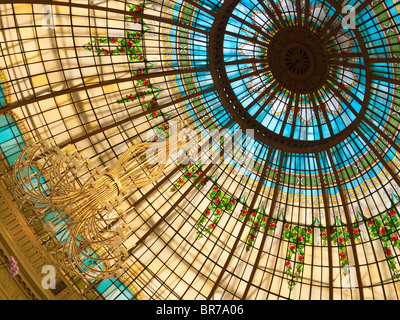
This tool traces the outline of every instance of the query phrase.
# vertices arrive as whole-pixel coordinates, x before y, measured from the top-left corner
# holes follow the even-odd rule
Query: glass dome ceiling
[[[400,225],[399,210],[399,143],[398,138],[400,99],[400,6],[394,1],[218,0],[94,1],[21,1],[1,4],[1,128],[8,138],[0,141],[4,172],[10,172],[15,158],[28,140],[54,139],[58,146],[74,145],[95,160],[99,168],[111,167],[127,148],[141,141],[157,141],[167,122],[176,119],[188,120],[193,131],[203,137],[196,144],[199,150],[211,141],[211,151],[202,158],[170,163],[157,182],[125,195],[125,221],[132,231],[124,246],[131,256],[123,273],[110,280],[92,284],[102,295],[110,286],[126,288],[112,294],[112,298],[169,299],[398,299],[400,270],[398,229]],[[79,178],[84,182],[88,172]]]

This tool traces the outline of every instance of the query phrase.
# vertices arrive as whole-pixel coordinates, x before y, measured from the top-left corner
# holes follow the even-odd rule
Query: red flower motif
[[[143,56],[141,55],[139,55],[138,57],[138,61],[139,59],[140,61],[143,60]]]
[[[292,244],[290,244],[289,248],[290,250],[294,250],[295,248],[296,247]]]
[[[149,84],[148,80],[144,80],[143,83],[143,85],[147,86]]]
[[[217,209],[216,212],[217,215],[221,215],[222,211],[219,209]]]
[[[145,97],[146,93],[145,92],[141,92],[140,95],[143,97]]]
[[[201,171],[199,169],[196,173],[198,174],[196,175],[200,175],[201,173]]]
[[[19,272],[19,268],[17,260],[12,256],[10,256],[8,260],[8,270],[10,278],[14,278]]]
[[[8,261],[9,268],[10,266],[13,267],[14,267],[18,265],[18,261],[12,256],[9,256]]]
[[[124,48],[120,48],[120,52],[123,53],[125,52],[125,49]]]
[[[256,212],[253,212],[251,215],[251,216],[256,217]]]
[[[10,278],[14,278],[17,274],[18,276],[19,270],[19,266],[17,265],[9,265],[9,268],[8,269]]]
[[[144,71],[143,70],[139,70],[139,75],[143,75],[144,73]]]
[[[340,255],[341,259],[345,259],[346,258],[346,254],[344,252],[340,253]]]
[[[312,230],[311,229],[307,229],[306,233],[307,231],[307,234],[311,234],[312,232]]]
[[[348,232],[349,231],[347,226],[346,228],[345,226],[345,232]]]
[[[247,214],[248,211],[245,209],[243,210],[242,211],[243,216],[244,215]]]
[[[368,226],[372,226],[374,223],[371,219],[368,223]]]
[[[253,234],[251,234],[249,235],[250,239],[254,239],[255,237],[255,235]]]
[[[332,235],[335,231],[334,228],[331,228],[331,233]]]
[[[212,229],[216,226],[213,224],[211,224],[208,226]]]
[[[184,182],[184,181],[181,177],[178,182],[181,184],[185,183]]]
[[[392,254],[390,249],[386,249],[385,252],[386,255],[390,256]]]
[[[107,50],[103,50],[103,53],[106,55],[110,54],[109,53],[109,51]]]
[[[233,205],[236,203],[235,200],[231,200],[230,203]]]
[[[380,230],[380,232],[382,235],[386,233],[386,229],[383,227],[381,227]]]
[[[302,242],[303,240],[303,238],[304,237],[300,236],[297,238],[298,242]]]
[[[298,258],[299,261],[302,261],[303,260],[303,256],[301,254]]]
[[[390,216],[392,216],[392,217],[396,215],[396,211],[395,210],[391,210],[390,212]]]
[[[218,188],[217,187],[213,187],[213,191],[216,192],[218,191]]]
[[[327,237],[327,232],[325,231],[323,231],[322,234],[323,237]]]
[[[136,24],[139,20],[139,18],[135,16],[133,19],[133,20]]]
[[[136,6],[135,10],[138,12],[141,11],[141,7],[140,6]]]
[[[255,222],[254,225],[255,227],[259,227],[259,222]]]
[[[165,125],[164,123],[162,126],[163,129],[166,129],[167,127],[166,123]]]
[[[265,223],[267,221],[267,217],[263,217],[262,221],[263,220]]]
[[[359,232],[358,228],[354,228],[353,231],[354,234],[358,234]]]
[[[157,142],[158,138],[156,137],[154,137],[153,140],[153,142]]]
[[[287,224],[284,226],[286,230],[289,230],[290,228],[291,227]]]
[[[129,95],[128,97],[132,102],[134,99],[133,95]]]
[[[158,116],[158,112],[156,111],[154,111],[153,114],[154,116]]]
[[[291,265],[289,261],[288,262],[287,260],[286,265],[287,268],[291,268]]]
[[[205,183],[206,179],[204,178],[202,178],[201,181],[203,183]]]
[[[344,239],[343,237],[338,237],[338,241],[339,243],[343,243]]]
[[[109,41],[113,44],[116,43],[116,39],[113,38]]]
[[[220,203],[220,199],[218,198],[217,198],[213,201],[218,204]]]
[[[392,237],[391,238],[393,242],[394,240],[394,242],[398,240],[398,236],[396,235],[392,235]]]
[[[192,172],[190,171],[189,171],[186,173],[190,176],[192,176]]]
[[[141,35],[138,31],[135,36],[137,39],[140,39]]]
[[[149,104],[151,104],[151,106],[155,106],[157,104],[153,101]]]
[[[273,222],[269,225],[273,228],[275,227],[275,223]]]
[[[210,214],[210,210],[207,210],[206,213],[206,215],[209,215]]]
[[[132,40],[128,40],[127,42],[128,46],[132,46],[133,45],[133,41]]]

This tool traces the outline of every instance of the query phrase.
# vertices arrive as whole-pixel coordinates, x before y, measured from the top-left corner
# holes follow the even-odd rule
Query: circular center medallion
[[[285,89],[297,94],[317,92],[326,82],[328,78],[330,66],[329,57],[325,46],[317,35],[313,32],[305,28],[297,26],[293,26],[280,30],[275,34],[267,46],[267,61],[271,72],[274,77]]]
[[[353,30],[355,34],[351,42],[345,39],[346,35],[337,36],[336,29],[324,29],[316,16],[308,14],[308,22],[299,20],[296,14],[292,17],[284,17],[277,11],[272,12],[264,8],[254,8],[244,17],[240,12],[241,0],[231,0],[223,3],[211,29],[208,53],[213,84],[224,107],[243,130],[252,130],[256,139],[271,147],[288,152],[304,153],[319,152],[337,145],[354,132],[366,113],[371,91],[371,69],[366,45],[359,31]],[[348,44],[348,48],[344,48],[343,41]]]

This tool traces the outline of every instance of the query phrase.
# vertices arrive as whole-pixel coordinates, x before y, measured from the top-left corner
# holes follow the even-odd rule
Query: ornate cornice
[[[5,262],[10,255],[14,256],[18,262],[20,269],[19,274],[13,278],[9,277],[7,269],[0,269],[0,299],[9,300],[81,300],[85,298],[79,293],[78,289],[74,288],[70,282],[61,271],[56,268],[56,285],[60,285],[63,282],[62,290],[52,290],[43,288],[41,284],[45,274],[42,274],[42,268],[46,265],[54,265],[50,257],[46,255],[46,251],[28,224],[26,219],[19,211],[2,181],[0,184],[0,261]]]

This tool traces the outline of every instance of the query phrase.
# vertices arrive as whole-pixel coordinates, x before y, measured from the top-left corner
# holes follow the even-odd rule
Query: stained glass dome
[[[400,49],[400,6],[396,0],[379,1],[333,0],[231,0],[33,1],[3,1],[0,5],[1,33],[0,148],[6,185],[16,158],[30,141],[51,140],[59,147],[74,146],[94,161],[95,167],[85,168],[78,179],[81,185],[94,170],[112,167],[130,146],[145,141],[160,142],[171,121],[185,120],[191,133],[191,152],[177,155],[156,181],[125,194],[123,198],[124,214],[119,222],[129,227],[129,235],[121,245],[129,257],[121,272],[108,279],[87,283],[98,290],[98,298],[171,300],[236,299],[260,300],[275,299],[398,299],[400,275],[399,203]],[[42,246],[64,241],[50,235]],[[40,235],[44,233],[41,223],[32,223],[32,228]]]

